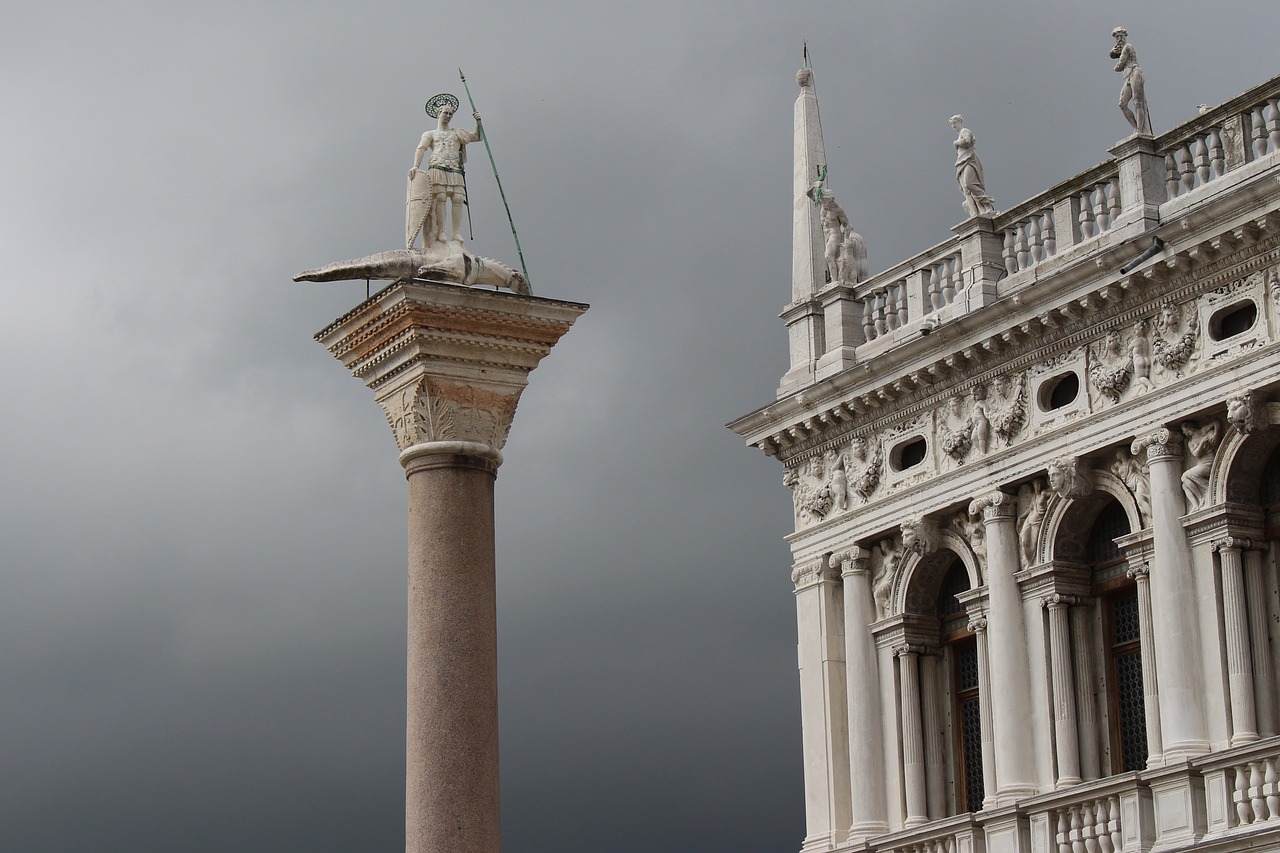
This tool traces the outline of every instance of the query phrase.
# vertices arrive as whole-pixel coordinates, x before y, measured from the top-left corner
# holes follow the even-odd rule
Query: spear
[[[531,283],[528,275],[518,237],[497,169],[487,137],[487,133],[481,128],[480,136],[484,143],[511,228],[526,284],[530,289],[531,295]],[[459,73],[473,113],[477,111],[463,72],[459,67]]]

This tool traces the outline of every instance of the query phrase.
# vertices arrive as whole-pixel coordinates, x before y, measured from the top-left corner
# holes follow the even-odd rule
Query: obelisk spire
[[[814,183],[826,174],[826,158],[813,73],[805,50],[805,65],[797,73],[797,81],[801,90],[794,107],[793,214],[793,304],[807,300],[825,287],[825,267],[818,207],[806,193]]]

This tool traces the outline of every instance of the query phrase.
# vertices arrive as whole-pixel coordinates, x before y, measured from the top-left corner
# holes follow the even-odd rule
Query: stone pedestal
[[[579,304],[448,285],[415,283],[388,287],[316,335],[318,340],[373,391],[391,426],[408,482],[408,651],[406,757],[406,850],[412,853],[497,853],[500,849],[497,690],[497,649],[494,562],[494,482],[506,437],[528,375],[587,307]]]

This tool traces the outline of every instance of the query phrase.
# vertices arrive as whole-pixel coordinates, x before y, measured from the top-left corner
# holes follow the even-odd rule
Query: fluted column
[[[928,822],[927,792],[925,774],[925,761],[918,663],[918,657],[923,650],[920,646],[902,645],[895,649],[899,667],[900,703],[902,726],[905,794],[907,816],[904,826],[909,829]]]
[[[1245,597],[1245,582],[1240,550],[1251,548],[1250,540],[1228,536],[1214,541],[1212,547],[1218,555],[1221,580],[1223,615],[1232,724],[1231,745],[1236,746],[1259,740],[1254,693],[1253,668],[1249,637],[1249,621]]]
[[[1243,555],[1245,572],[1246,598],[1250,629],[1255,697],[1259,734],[1264,737],[1277,734],[1275,682],[1269,634],[1269,618],[1267,610],[1267,593],[1264,576],[1263,563],[1264,554],[1260,543],[1255,542]]]
[[[1156,661],[1157,657],[1152,619],[1148,564],[1131,565],[1126,575],[1135,581],[1139,608],[1140,652],[1144,694],[1144,711],[1148,749],[1147,768],[1161,767],[1164,763],[1159,690]]]
[[[921,682],[922,706],[922,720],[924,728],[924,739],[928,814],[931,820],[945,817],[947,813],[946,794],[946,764],[944,744],[939,669],[941,659],[937,649],[929,649],[919,659]]]
[[[855,547],[831,556],[832,565],[840,565],[844,596],[844,603],[851,808],[852,819],[849,840],[856,842],[887,832],[883,737],[877,652],[870,626],[876,617],[871,585],[870,556],[865,548]]]
[[[1094,663],[1092,651],[1089,608],[1081,603],[1070,608],[1071,636],[1076,698],[1081,777],[1086,780],[1098,779],[1101,775],[1096,707],[1092,688],[1094,681]]]
[[[391,427],[405,472],[408,492],[406,788],[406,850],[410,853],[498,853],[500,848],[495,570],[494,481],[517,403],[531,372],[587,306],[580,304],[491,292],[444,284],[402,284],[389,287],[315,336],[355,375],[371,388]]]
[[[851,822],[847,695],[845,660],[844,620],[840,617],[842,590],[838,570],[829,565],[829,559],[818,558],[795,566],[792,575],[796,596],[806,816],[806,835],[803,850],[825,850],[844,841]]]
[[[1181,519],[1185,512],[1185,499],[1181,484],[1184,454],[1181,437],[1166,428],[1134,440],[1131,451],[1136,455],[1145,450],[1151,490],[1154,559],[1150,567],[1150,590],[1157,672],[1161,697],[1160,709],[1165,762],[1196,756],[1209,751],[1200,650],[1200,632],[1192,558]]]
[[[991,673],[993,716],[999,806],[1037,793],[1034,743],[1030,698],[1032,687],[1022,600],[1015,574],[1021,566],[1016,527],[1017,501],[1012,496],[996,490],[974,499],[969,508],[971,516],[981,513],[985,526],[988,561],[988,648]]]
[[[1053,703],[1057,764],[1057,776],[1056,787],[1062,788],[1081,783],[1074,671],[1072,663],[1069,617],[1068,610],[1076,599],[1060,594],[1044,597],[1043,602],[1048,610]]]
[[[987,620],[985,616],[978,616],[971,619],[968,624],[969,629],[974,632],[976,639],[979,674],[979,702],[984,793],[983,809],[993,808],[997,800],[997,782],[995,756],[994,729],[992,713],[992,690],[987,644]],[[970,811],[975,810],[970,803]]]

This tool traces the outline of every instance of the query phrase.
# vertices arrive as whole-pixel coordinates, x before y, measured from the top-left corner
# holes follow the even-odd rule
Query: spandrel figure
[[[975,144],[976,140],[972,132],[963,126],[963,116],[956,114],[949,119],[951,126],[959,134],[953,145],[957,148],[956,177],[964,198],[964,206],[969,216],[992,216],[995,212],[993,199],[986,194],[983,168],[976,152]]]
[[[1138,62],[1134,46],[1127,42],[1127,30],[1122,27],[1116,27],[1111,34],[1115,39],[1115,45],[1110,53],[1110,57],[1118,61],[1114,69],[1117,73],[1122,73],[1124,81],[1119,100],[1119,108],[1136,133],[1149,136],[1152,132],[1145,92],[1144,76]]]

